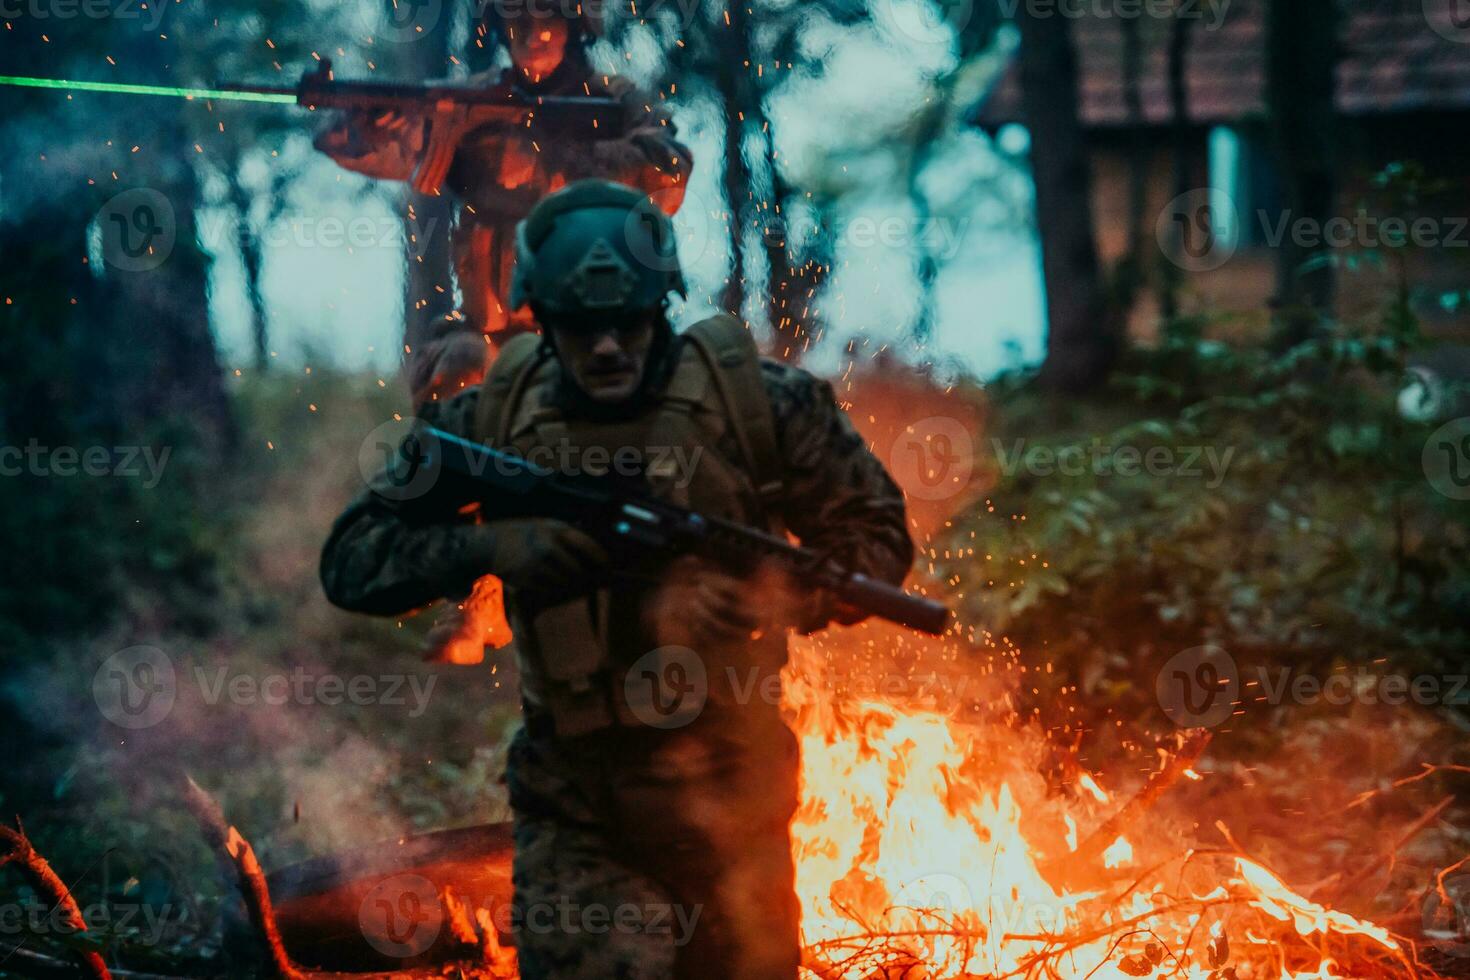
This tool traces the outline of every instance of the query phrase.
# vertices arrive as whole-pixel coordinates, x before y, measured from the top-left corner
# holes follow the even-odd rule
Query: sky
[[[796,184],[826,168],[842,167],[843,196],[830,225],[836,234],[835,269],[821,302],[829,334],[806,361],[815,371],[836,371],[848,338],[859,335],[917,362],[944,362],[981,377],[1041,360],[1045,329],[1039,246],[1026,215],[1031,193],[1030,180],[979,132],[957,124],[942,138],[920,183],[930,203],[931,218],[918,222],[890,153],[873,151],[887,128],[899,126],[928,94],[927,78],[954,62],[954,40],[947,28],[890,20],[887,5],[877,4],[875,23],[847,29],[814,22],[803,42],[825,53],[821,76],[791,80],[769,105],[778,153]],[[268,246],[263,277],[272,348],[284,365],[312,363],[388,374],[397,368],[402,331],[403,249],[398,185],[368,181],[312,153],[304,138],[291,150],[305,165],[283,216],[265,231]],[[713,102],[697,95],[673,102],[674,119],[696,162],[684,205],[674,219],[690,289],[690,302],[674,312],[676,325],[709,314],[730,265],[719,181],[723,141]],[[241,268],[228,214],[208,211],[201,216],[201,238],[215,257],[210,294],[222,358],[229,368],[249,368],[253,354]],[[931,338],[922,349],[910,337],[921,299],[915,277],[921,246],[938,260]],[[1025,133],[1001,133],[1003,149],[1024,151]],[[604,45],[594,55],[625,66],[631,63]],[[636,66],[641,54],[636,36],[630,43]]]

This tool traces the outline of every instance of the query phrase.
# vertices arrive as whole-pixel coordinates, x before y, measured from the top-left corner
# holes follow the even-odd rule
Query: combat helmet
[[[566,321],[594,321],[612,315],[664,309],[670,293],[687,295],[670,219],[644,194],[631,187],[603,180],[578,181],[543,198],[516,228],[516,259],[508,300],[512,312],[530,306],[540,320],[551,318]]]

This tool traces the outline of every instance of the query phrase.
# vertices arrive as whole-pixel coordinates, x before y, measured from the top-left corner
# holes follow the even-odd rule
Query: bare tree
[[[1042,381],[1053,390],[1075,390],[1093,387],[1105,380],[1120,347],[1120,319],[1106,301],[1100,273],[1091,206],[1089,162],[1078,110],[1076,57],[1072,42],[1071,17],[1023,5],[1016,19],[1021,32],[1020,63],[1024,112],[1031,137],[1031,158],[1035,187],[1037,224],[1040,232],[1049,334]]]
[[[1337,0],[1266,0],[1266,70],[1267,107],[1274,136],[1290,220],[1326,222],[1334,214],[1336,188],[1334,150],[1336,135],[1335,71],[1339,56]],[[1286,235],[1277,252],[1277,344],[1287,347],[1307,339],[1331,307],[1335,279],[1326,244],[1305,245]]]

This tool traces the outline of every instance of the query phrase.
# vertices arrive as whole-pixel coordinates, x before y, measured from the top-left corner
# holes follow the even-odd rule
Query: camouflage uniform
[[[630,725],[570,739],[548,730],[533,703],[511,746],[506,774],[515,816],[515,905],[522,924],[514,938],[526,978],[796,977],[799,952],[789,824],[797,802],[798,749],[795,738],[780,716],[779,699],[750,695],[781,668],[786,644],[782,636],[738,645],[732,664],[749,648],[765,651],[749,673],[711,671],[709,705],[691,724],[672,730]],[[802,542],[873,578],[901,582],[913,558],[902,495],[836,403],[830,385],[797,368],[762,360],[758,372],[770,404],[784,479],[776,515]],[[403,506],[367,492],[338,520],[325,549],[321,573],[328,594],[339,606],[393,615],[446,595],[462,595],[486,569],[477,538],[488,529],[447,506],[438,514]],[[422,408],[422,418],[437,427],[476,438],[480,390]],[[728,427],[712,446],[727,459],[740,458]],[[686,341],[677,337],[665,362],[676,362]],[[567,909],[547,926],[547,909]],[[588,908],[601,908],[591,924],[581,914]]]
[[[622,106],[622,134],[618,139],[542,142],[532,149],[521,132],[494,125],[471,131],[461,139],[445,181],[461,205],[451,244],[462,307],[438,323],[432,335],[408,356],[407,372],[415,403],[456,393],[479,380],[494,352],[484,338],[500,342],[512,334],[533,328],[527,320],[513,321],[505,303],[513,265],[515,224],[547,193],[582,178],[602,176],[655,195],[655,202],[670,215],[680,206],[692,162],[690,151],[678,140],[669,112],[623,77],[590,74],[592,70],[571,60],[534,93],[545,96],[592,96],[616,99]],[[317,137],[316,146],[347,169],[380,179],[408,181],[426,150],[425,120],[415,118],[396,128],[377,125],[371,113],[347,113]],[[519,80],[514,68],[475,74],[457,85],[493,87]]]

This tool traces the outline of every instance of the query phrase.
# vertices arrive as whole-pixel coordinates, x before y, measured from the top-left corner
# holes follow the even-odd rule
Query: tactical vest
[[[562,368],[536,336],[517,337],[502,349],[483,385],[472,437],[564,473],[640,470],[651,495],[705,514],[778,530],[775,504],[781,496],[782,474],[771,409],[760,375],[758,351],[749,332],[731,316],[717,316],[690,327],[672,349],[676,362],[661,393],[653,395],[635,416],[610,420],[569,417],[554,400]],[[571,602],[545,609],[526,609],[511,596],[510,612],[521,676],[522,694],[529,710],[548,715],[558,736],[572,737],[618,726],[639,726],[647,716],[625,682],[629,667],[655,649],[640,619],[649,583],[630,582],[598,589]],[[758,641],[741,641],[738,649],[698,652],[710,683],[711,701],[724,679],[760,665],[778,670],[786,654],[784,636],[770,635]]]

